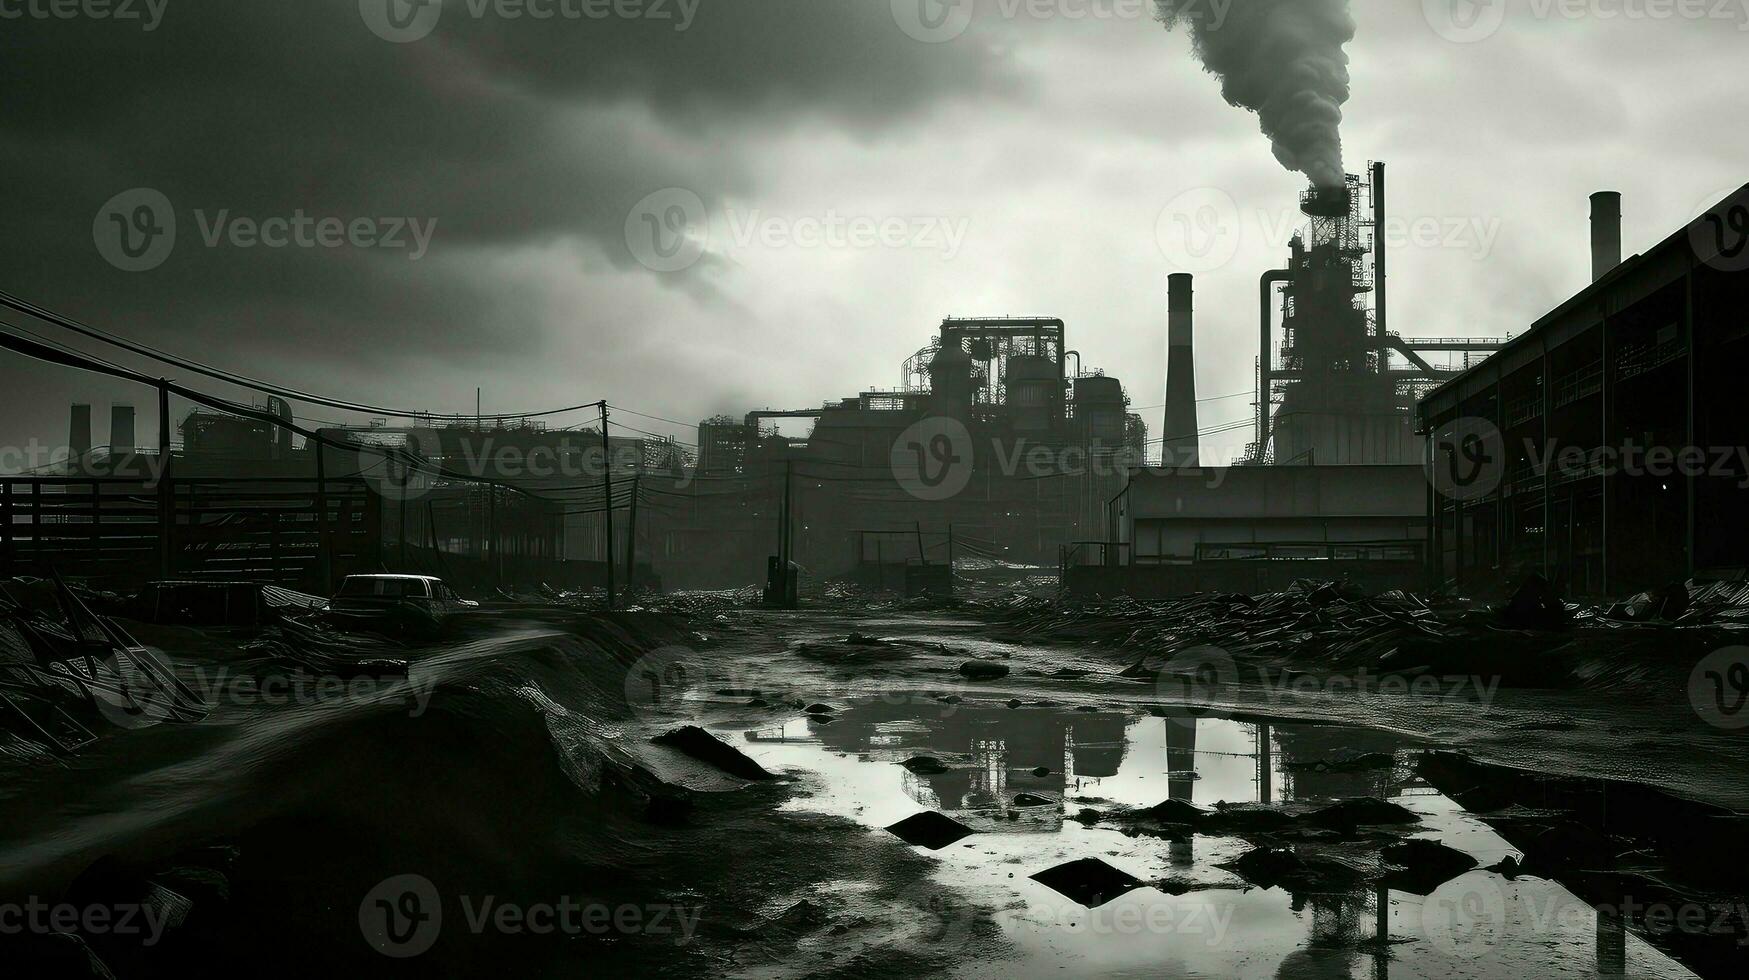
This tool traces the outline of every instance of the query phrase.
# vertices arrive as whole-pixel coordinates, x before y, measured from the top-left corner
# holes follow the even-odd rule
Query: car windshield
[[[417,579],[355,577],[344,580],[339,594],[344,597],[366,597],[370,596],[391,597],[423,597],[428,594],[425,581]]]

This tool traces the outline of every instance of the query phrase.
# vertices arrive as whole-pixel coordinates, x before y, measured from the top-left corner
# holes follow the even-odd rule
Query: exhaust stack
[[[1620,192],[1604,191],[1591,195],[1592,212],[1591,221],[1592,273],[1594,282],[1600,280],[1619,265],[1622,259],[1621,230],[1621,196]]]
[[[136,450],[135,411],[132,405],[112,405],[110,432],[110,452],[112,456],[132,455]]]
[[[1169,312],[1168,365],[1164,427],[1163,464],[1167,467],[1193,468],[1200,465],[1194,359],[1193,277],[1189,274],[1174,274],[1169,277]]]
[[[70,469],[81,470],[87,464],[92,445],[91,408],[90,404],[73,404],[71,408],[69,438],[68,446],[69,456],[68,464]]]

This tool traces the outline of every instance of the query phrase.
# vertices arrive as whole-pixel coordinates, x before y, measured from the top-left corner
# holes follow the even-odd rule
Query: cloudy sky
[[[488,412],[525,411],[598,399],[680,421],[762,407],[803,407],[900,382],[899,366],[947,316],[1019,314],[1062,316],[1087,365],[1121,377],[1158,434],[1164,372],[1165,275],[1197,271],[1199,392],[1211,398],[1250,391],[1257,274],[1282,262],[1301,178],[1278,166],[1254,116],[1227,105],[1181,34],[1165,31],[1144,0],[957,0],[868,0],[447,0],[440,9],[391,0],[0,0],[0,159],[4,164],[0,289],[122,335],[274,382],[395,407],[471,412],[478,385]],[[1749,0],[1505,0],[1503,21],[1488,2],[1436,0],[1358,2],[1344,137],[1349,171],[1385,159],[1401,238],[1393,243],[1392,327],[1410,335],[1497,335],[1520,330],[1587,281],[1587,195],[1598,188],[1624,192],[1626,251],[1646,247],[1749,178]],[[102,444],[110,401],[152,405],[151,394],[8,357],[0,443],[65,440],[67,402],[92,401]],[[1207,216],[1206,204],[1237,233],[1189,251],[1176,215]],[[1246,396],[1204,403],[1204,426],[1249,417]],[[142,201],[174,216],[173,246],[130,256],[117,243],[170,243]],[[1242,430],[1215,439],[1229,453],[1249,438]],[[9,326],[52,331],[8,312]]]

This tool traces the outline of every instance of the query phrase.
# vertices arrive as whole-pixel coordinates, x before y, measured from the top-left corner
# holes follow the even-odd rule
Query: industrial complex
[[[1619,194],[1593,198],[1594,284],[1512,338],[1412,337],[1389,329],[1386,171],[1382,162],[1339,186],[1306,190],[1285,266],[1259,274],[1254,441],[1230,467],[1203,466],[1195,384],[1195,283],[1189,274],[1169,275],[1165,414],[1151,421],[1134,412],[1122,380],[1085,366],[1061,318],[950,318],[900,369],[899,385],[792,410],[762,409],[698,422],[696,445],[601,415],[593,425],[549,428],[541,420],[438,417],[302,430],[280,397],[252,409],[205,405],[171,423],[181,440],[136,447],[132,406],[113,406],[108,447],[93,446],[90,405],[73,406],[66,467],[7,480],[4,561],[19,570],[50,554],[81,576],[247,576],[318,590],[346,571],[410,568],[485,586],[537,583],[579,587],[618,583],[691,588],[842,578],[909,591],[950,588],[955,566],[1059,577],[1071,593],[1159,596],[1215,588],[1256,591],[1311,575],[1378,587],[1488,584],[1534,570],[1582,595],[1612,595],[1698,574],[1734,576],[1745,567],[1740,458],[1722,449],[1748,443],[1744,420],[1722,400],[1743,337],[1746,276],[1725,235],[1742,192],[1640,255],[1621,260]],[[804,437],[784,436],[775,425],[792,418],[812,425]],[[1436,366],[1429,354],[1460,352],[1463,365]],[[1676,473],[1685,451],[1708,460]]]

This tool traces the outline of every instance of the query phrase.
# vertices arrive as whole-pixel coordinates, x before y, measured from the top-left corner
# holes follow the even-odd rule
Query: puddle
[[[965,944],[981,917],[993,918],[1008,949],[963,963],[958,975],[1015,977],[1427,977],[1690,977],[1694,975],[1640,936],[1605,919],[1558,882],[1522,876],[1512,881],[1486,867],[1523,855],[1484,822],[1414,775],[1411,756],[1422,747],[1388,734],[1348,727],[1264,722],[1172,709],[1156,713],[924,702],[898,698],[847,702],[828,725],[804,718],[774,728],[720,733],[768,769],[803,773],[805,790],[784,807],[847,817],[878,831],[928,811],[950,818],[975,832],[928,853],[937,861],[929,888],[929,920],[902,934],[873,928],[832,938],[835,950],[885,942]],[[1184,833],[1179,840],[1122,831],[1108,815],[1174,800],[1209,808],[1218,803],[1309,803],[1360,797],[1386,799],[1421,817],[1410,836],[1438,841],[1475,859],[1477,866],[1422,896],[1373,884],[1312,894],[1254,887],[1223,867],[1255,846],[1240,837]],[[1032,876],[1091,858],[1109,867],[1079,866],[1111,880],[1081,892],[1093,909]],[[924,754],[947,763],[945,772],[914,772],[899,763]]]

